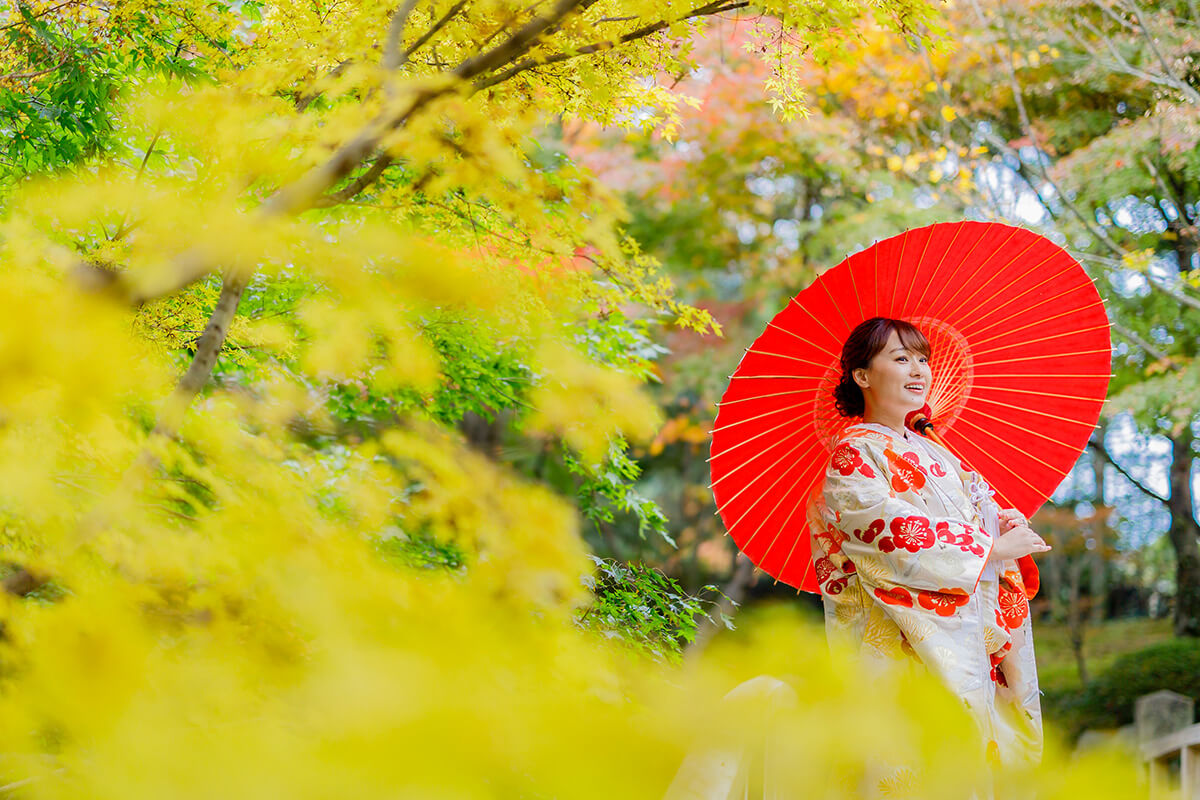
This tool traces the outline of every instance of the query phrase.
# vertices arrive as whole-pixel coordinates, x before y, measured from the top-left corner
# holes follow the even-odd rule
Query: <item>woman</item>
[[[814,565],[824,599],[826,627],[830,637],[847,637],[869,658],[915,659],[965,702],[979,723],[991,759],[1004,764],[1027,763],[1041,756],[1042,730],[1026,589],[1016,558],[1050,549],[1015,509],[999,510],[985,481],[942,446],[905,428],[905,415],[924,406],[931,382],[929,342],[917,328],[904,321],[875,317],[857,326],[844,343],[835,403],[842,416],[863,418],[849,427],[835,445],[823,486],[810,511]]]

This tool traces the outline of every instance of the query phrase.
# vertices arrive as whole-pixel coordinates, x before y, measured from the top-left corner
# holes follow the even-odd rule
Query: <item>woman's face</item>
[[[873,357],[868,366],[854,371],[854,379],[863,391],[867,405],[878,413],[905,415],[910,411],[918,409],[925,404],[931,382],[931,372],[927,357],[918,352],[906,349],[901,343],[897,332],[893,331],[883,349]]]

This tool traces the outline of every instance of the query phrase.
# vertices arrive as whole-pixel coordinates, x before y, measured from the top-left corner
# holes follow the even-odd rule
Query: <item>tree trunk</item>
[[[1049,598],[1050,618],[1056,622],[1061,622],[1067,620],[1068,608],[1064,599],[1063,563],[1064,557],[1060,549],[1062,545],[1061,538],[1057,540],[1051,538],[1048,543],[1055,549],[1044,555],[1039,562],[1041,573],[1041,585],[1039,594]]]
[[[1082,572],[1088,560],[1086,554],[1080,553],[1069,566],[1070,578],[1069,584],[1070,598],[1067,614],[1069,637],[1076,663],[1081,686],[1086,686],[1089,679],[1084,651],[1085,629],[1083,602],[1081,595]]]
[[[1100,624],[1104,619],[1107,606],[1107,554],[1111,552],[1110,544],[1111,530],[1106,516],[1104,521],[1094,527],[1095,545],[1090,552],[1090,584],[1089,591],[1091,602],[1090,622],[1094,625]],[[1093,501],[1094,508],[1098,511],[1108,508],[1105,498],[1106,483],[1105,478],[1106,463],[1103,457],[1095,448],[1091,448],[1091,458],[1094,477],[1095,493]],[[1105,435],[1105,425],[1101,421],[1096,437],[1103,443]]]
[[[1193,458],[1191,450],[1192,434],[1189,426],[1184,426],[1183,431],[1172,440],[1172,460],[1169,473],[1170,485],[1169,507],[1171,514],[1169,535],[1176,557],[1176,593],[1174,615],[1174,629],[1177,636],[1200,637],[1200,528],[1194,515],[1191,485],[1191,469]]]

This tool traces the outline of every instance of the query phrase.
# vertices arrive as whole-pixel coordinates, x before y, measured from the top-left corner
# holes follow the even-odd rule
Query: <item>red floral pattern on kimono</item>
[[[887,461],[892,486],[898,493],[911,489],[919,491],[924,488],[926,481],[926,476],[915,453],[907,453],[902,456],[890,448],[884,450]]]
[[[864,462],[860,452],[854,447],[848,443],[844,443],[837,448],[832,455],[831,466],[836,469],[844,476],[848,476],[857,472],[865,477],[874,478],[874,472],[869,465]]]
[[[958,608],[967,604],[971,597],[964,591],[960,589],[946,589],[938,592],[921,591],[918,600],[922,607],[933,611],[939,616],[947,617],[955,614]]]
[[[894,587],[888,590],[876,587],[874,590],[874,594],[885,603],[889,605],[901,605],[909,608],[913,607],[913,601],[910,593],[902,587]]]
[[[998,589],[998,604],[997,615],[1002,626],[1009,631],[1019,628],[1029,615],[1029,607],[1027,593],[1024,587],[1020,570],[1004,572],[1000,577]]]
[[[814,567],[825,605],[826,627],[830,637],[849,637],[868,658],[911,659],[935,675],[972,710],[986,741],[996,742],[1001,761],[1013,764],[1034,759],[1040,752],[1041,722],[1027,598],[1016,562],[988,565],[997,521],[987,518],[968,490],[972,484],[986,488],[986,482],[947,450],[911,432],[907,437],[878,424],[852,426],[833,447],[830,465],[808,511],[813,540]]]

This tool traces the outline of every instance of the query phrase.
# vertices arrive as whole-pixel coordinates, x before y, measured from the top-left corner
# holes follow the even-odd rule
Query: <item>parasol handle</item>
[[[930,418],[932,414],[930,406],[926,404],[919,409],[909,412],[905,418],[905,426],[910,429],[934,441],[942,447],[946,446],[934,429],[934,425]]]

